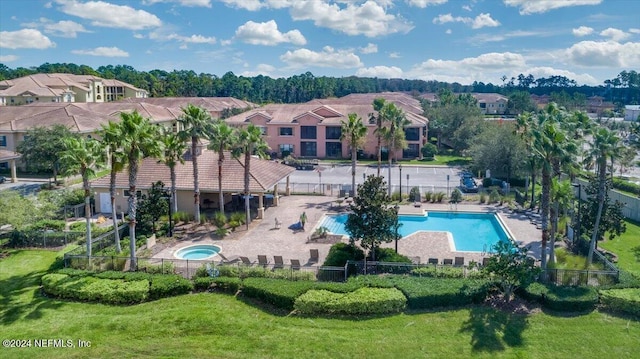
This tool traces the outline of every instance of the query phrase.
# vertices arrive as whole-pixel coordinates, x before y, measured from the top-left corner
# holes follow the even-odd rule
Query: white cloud
[[[630,35],[621,30],[613,28],[608,28],[600,32],[600,35],[604,37],[608,37],[612,40],[618,42],[625,39],[629,37]]]
[[[519,11],[521,15],[525,15],[537,13],[544,13],[548,11],[564,7],[568,7],[586,5],[599,5],[603,0],[503,0],[506,6],[519,7]]]
[[[254,71],[245,71],[240,74],[242,76],[250,77],[254,77],[260,75],[272,77],[274,77],[273,74],[276,69],[274,66],[267,64],[259,64]]]
[[[371,0],[367,1],[360,5],[354,2],[349,2],[342,8],[336,3],[331,4],[319,1],[310,0],[306,1],[299,0],[292,3],[290,10],[291,15],[294,20],[312,20],[316,26],[329,28],[352,36],[359,35],[363,35],[367,37],[374,37],[401,32],[402,33],[407,33],[414,27],[411,23],[399,16],[386,13],[386,8]]]
[[[291,43],[295,45],[306,45],[306,40],[299,30],[293,30],[283,33],[278,30],[278,26],[274,19],[266,22],[260,23],[249,21],[239,27],[238,28],[235,33],[235,37],[246,43],[257,45],[273,46],[282,43]]]
[[[636,34],[640,34],[640,28],[632,28],[628,29],[628,32]]]
[[[136,33],[133,35],[134,38],[139,39],[143,39],[146,37],[142,34]]]
[[[449,0],[406,0],[406,1],[409,5],[421,8],[424,8],[431,5],[440,5],[445,3]]]
[[[591,34],[594,30],[593,28],[585,26],[580,26],[580,27],[572,29],[573,36],[574,35],[580,37],[586,36]]]
[[[228,6],[247,10],[251,11],[255,11],[259,10],[264,7],[268,7],[268,3],[263,3],[259,0],[219,0],[224,3]]]
[[[518,31],[506,32],[498,34],[479,34],[468,38],[468,42],[474,44],[482,43],[499,42],[507,40],[512,38],[531,37],[544,37],[553,36],[557,33],[551,30],[549,31]]]
[[[398,52],[392,52],[389,54],[389,58],[397,59],[402,57],[400,55]]]
[[[116,5],[101,1],[92,1],[80,3],[75,0],[55,0],[60,6],[60,10],[66,14],[75,16],[92,21],[92,25],[97,26],[113,28],[121,28],[133,30],[140,30],[150,28],[158,27],[162,24],[160,19],[156,16],[143,10],[137,10],[129,6],[123,5]]]
[[[184,43],[207,44],[215,44],[216,42],[216,38],[214,37],[207,37],[200,35],[192,35],[188,37],[183,36],[175,34],[173,34],[168,36],[169,41],[170,40],[176,40]]]
[[[468,11],[472,11],[472,10],[471,6],[467,5],[462,6],[462,9]]]
[[[288,51],[279,57],[282,61],[295,68],[310,67],[345,68],[357,68],[362,66],[362,64],[359,57],[353,53],[347,50],[336,50],[329,46],[325,46],[321,52],[313,51],[305,48],[292,51]]]
[[[583,41],[573,45],[571,48],[566,50],[566,57],[572,64],[581,66],[590,67],[625,68],[635,68],[640,62],[640,42],[628,42],[623,44],[613,41],[600,42],[592,41]]]
[[[368,77],[389,78],[401,78],[404,72],[399,68],[395,66],[373,66],[375,67],[361,68],[356,71],[356,76]]]
[[[447,34],[452,34],[452,30],[450,29],[448,29],[444,32]]]
[[[126,52],[116,47],[96,47],[98,48],[83,50],[72,50],[71,53],[79,55],[85,55],[105,57],[127,57],[130,55]]]
[[[11,62],[15,61],[19,59],[19,57],[15,55],[0,55],[0,62],[5,63]]]
[[[378,52],[378,48],[376,44],[370,43],[369,43],[364,47],[362,47],[359,49],[362,54],[367,54],[376,53]]]
[[[23,29],[16,31],[0,31],[0,48],[18,49],[21,48],[44,49],[56,47],[56,44],[38,30],[34,29]]]
[[[177,3],[180,5],[187,7],[206,7],[211,8],[211,0],[144,0],[142,4],[148,5],[152,5],[156,3]]]
[[[43,28],[45,33],[50,34],[54,36],[69,38],[77,38],[77,33],[82,32],[88,33],[89,31],[85,29],[83,25],[72,21],[60,21],[55,23],[51,20],[43,17],[37,22],[27,23],[22,25],[26,27],[35,28]]]
[[[474,18],[468,17],[454,17],[450,14],[442,14],[435,18],[431,21],[435,24],[443,24],[453,22],[460,22],[469,25],[474,29],[479,29],[483,27],[496,27],[500,25],[500,22],[492,18],[489,13],[482,13]]]

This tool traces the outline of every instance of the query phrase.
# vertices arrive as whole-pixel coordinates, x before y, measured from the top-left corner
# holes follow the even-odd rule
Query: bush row
[[[218,276],[223,277],[250,278],[254,277],[259,278],[285,279],[292,280],[315,280],[316,276],[314,272],[298,270],[298,271],[287,269],[276,269],[272,270],[261,267],[249,267],[230,265],[216,266],[218,272]],[[202,278],[210,276],[206,266],[202,266],[196,270],[193,278]]]
[[[546,308],[558,311],[564,311],[568,312],[593,310],[598,303],[598,293],[596,289],[592,287],[582,286],[557,286],[553,284],[533,283],[519,291],[519,294],[526,299],[538,302]]]
[[[216,290],[227,293],[234,294],[240,289],[241,285],[241,279],[234,277],[200,277],[194,279],[194,289],[197,291],[201,291]]]
[[[129,281],[104,279],[88,276],[82,276],[74,277],[63,274],[52,273],[42,277],[43,290],[48,294],[62,298],[83,301],[92,301],[113,304],[130,304],[139,303],[145,301],[149,295],[150,289],[149,282],[145,280]]]
[[[395,278],[395,287],[402,291],[407,298],[409,308],[414,309],[424,309],[447,306],[458,306],[481,302],[486,298],[487,294],[491,287],[491,282],[479,279],[470,279],[448,278],[444,279],[427,277],[417,278],[416,277]]]
[[[372,288],[364,287],[348,293],[336,293],[326,290],[310,290],[298,297],[295,301],[294,308],[302,314],[309,314],[313,315],[324,314],[361,315],[396,313],[404,310],[407,302],[406,297],[398,290],[394,288]]]

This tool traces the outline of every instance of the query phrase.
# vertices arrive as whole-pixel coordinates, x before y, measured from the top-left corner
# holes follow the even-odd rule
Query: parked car
[[[465,178],[461,178],[460,183],[461,190],[465,193],[477,193],[478,191],[478,187],[476,183],[473,179],[474,178],[467,177],[463,177]]]

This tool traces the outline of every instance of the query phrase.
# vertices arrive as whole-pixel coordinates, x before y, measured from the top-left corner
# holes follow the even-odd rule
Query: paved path
[[[242,228],[228,238],[216,239],[214,235],[206,231],[180,243],[172,248],[166,248],[157,254],[155,258],[172,258],[175,251],[188,245],[209,243],[219,245],[222,249],[221,253],[227,258],[234,256],[246,256],[256,262],[257,255],[264,254],[272,263],[275,255],[283,256],[285,264],[289,264],[291,259],[299,259],[303,265],[309,264],[309,249],[319,249],[320,264],[322,264],[332,244],[326,243],[309,242],[309,238],[325,214],[332,212],[336,197],[320,196],[297,196],[281,197],[280,206],[268,208],[265,212],[265,219],[253,221],[248,231]],[[421,232],[398,241],[399,253],[412,257],[420,257],[421,262],[425,263],[429,257],[438,258],[440,263],[444,258],[465,257],[465,265],[471,260],[481,263],[482,255],[477,252],[452,252],[445,234],[438,233]],[[541,236],[540,232],[530,221],[528,217],[522,214],[514,214],[502,207],[472,204],[459,204],[457,211],[496,211],[516,241],[532,245],[531,255],[540,258],[539,240]],[[404,205],[400,207],[400,213],[414,213],[425,210],[449,210],[449,204],[425,204],[420,208],[416,208],[412,205]],[[299,221],[300,216],[304,211],[307,216],[306,231],[289,228]],[[282,223],[279,229],[275,229],[275,217]],[[393,248],[394,242],[384,245]]]

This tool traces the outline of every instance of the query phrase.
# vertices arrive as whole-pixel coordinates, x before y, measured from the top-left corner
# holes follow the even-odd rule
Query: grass
[[[0,262],[0,337],[20,339],[50,338],[91,341],[91,348],[46,348],[2,349],[3,356],[14,358],[28,358],[44,356],[48,358],[133,357],[298,358],[350,358],[355,356],[369,358],[409,357],[548,358],[598,358],[603,357],[630,358],[640,351],[640,322],[596,312],[566,317],[549,313],[540,313],[527,316],[508,314],[485,307],[475,306],[461,309],[365,318],[320,318],[288,316],[283,313],[275,314],[232,296],[206,293],[186,295],[128,307],[59,301],[42,297],[38,288],[39,278],[54,260],[56,253],[43,251],[16,251]]]
[[[555,253],[557,260],[553,268],[561,269],[582,270],[587,269],[587,257],[580,255],[576,255],[567,250],[563,248],[559,248],[555,250]],[[590,269],[595,270],[602,270],[603,266],[598,263],[592,263]]]
[[[615,253],[618,257],[618,261],[617,266],[621,269],[634,273],[640,276],[640,223],[634,222],[627,220],[626,222],[626,232],[613,240],[606,240],[598,243],[598,246],[611,252]]]

